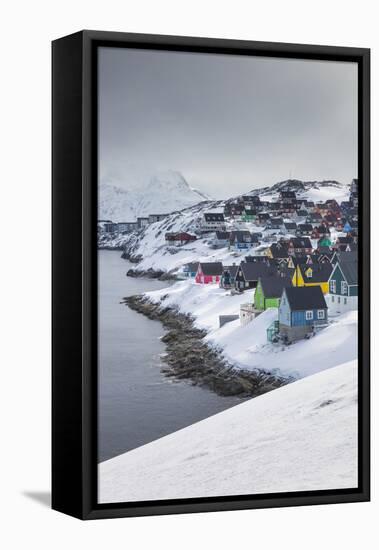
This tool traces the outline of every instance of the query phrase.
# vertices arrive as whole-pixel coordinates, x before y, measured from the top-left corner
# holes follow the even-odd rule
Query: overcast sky
[[[289,177],[306,180],[334,179],[346,183],[357,176],[357,65],[352,63],[311,61],[254,57],[169,52],[115,48],[101,48],[99,58],[99,163],[100,181],[111,181],[129,188],[150,174],[169,169],[180,171],[191,185],[219,199],[255,188],[273,184]]]

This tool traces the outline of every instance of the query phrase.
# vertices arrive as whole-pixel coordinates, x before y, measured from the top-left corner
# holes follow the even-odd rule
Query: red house
[[[197,237],[188,233],[184,232],[178,232],[176,233],[166,233],[165,235],[165,241],[176,245],[183,245],[196,240],[198,238]]]
[[[221,279],[223,272],[223,264],[220,262],[212,262],[204,263],[200,262],[198,268],[195,278],[195,282],[199,284],[206,284],[219,283]]]

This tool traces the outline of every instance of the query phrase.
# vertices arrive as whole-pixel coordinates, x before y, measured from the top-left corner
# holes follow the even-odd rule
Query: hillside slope
[[[357,486],[357,363],[353,361],[319,373],[270,392],[153,442],[100,464],[99,469],[99,502],[111,502],[222,496],[278,492],[349,488]]]

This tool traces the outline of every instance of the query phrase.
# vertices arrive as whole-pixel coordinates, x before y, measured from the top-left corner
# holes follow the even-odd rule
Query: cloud
[[[125,187],[137,185],[140,177],[161,170],[173,169],[182,172],[190,184],[217,198],[274,183],[291,175],[300,179],[336,179],[345,183],[357,176],[357,67],[355,63],[288,59],[111,48],[101,48],[99,55],[99,163],[101,180],[113,179]]]

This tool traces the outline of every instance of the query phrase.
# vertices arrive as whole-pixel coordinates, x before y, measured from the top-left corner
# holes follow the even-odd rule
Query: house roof
[[[323,263],[308,265],[301,265],[300,269],[305,282],[309,282],[320,283],[328,281],[334,267],[328,262]],[[312,275],[308,277],[306,273],[308,269],[312,269]]]
[[[358,275],[357,262],[338,262],[338,264],[345,278],[347,283],[350,285],[357,285],[358,283]]]
[[[203,274],[208,276],[212,276],[221,275],[223,271],[223,264],[220,262],[210,262],[206,263],[200,262],[199,267],[200,267]]]
[[[296,198],[296,195],[294,191],[280,191],[280,196],[283,198]]]
[[[233,277],[235,277],[236,274],[239,266],[237,265],[230,265],[228,266],[224,266],[223,270],[224,272],[229,271],[230,275]]]
[[[284,291],[285,291],[290,307],[292,311],[299,311],[315,309],[327,309],[327,307],[323,293],[320,286],[316,285],[311,287],[286,287]]]
[[[297,237],[290,240],[294,248],[312,248],[312,245],[310,239],[307,237]]]
[[[270,219],[270,223],[273,225],[275,224],[282,225],[283,223],[283,219],[280,217],[274,217]]]
[[[348,252],[344,252],[340,251],[342,252],[336,252],[333,256],[333,261],[344,262],[357,262],[357,252],[355,251]]]
[[[312,225],[307,223],[303,224],[298,224],[298,230],[311,233],[313,229]]]
[[[291,279],[287,276],[281,276],[275,277],[271,276],[271,277],[264,276],[259,278],[260,283],[264,294],[266,298],[280,298],[282,294],[285,287],[291,287]]]
[[[287,230],[297,229],[295,228],[297,228],[297,224],[294,222],[285,222],[284,225]]]
[[[279,246],[277,243],[273,243],[270,247],[271,255],[272,253],[273,258],[286,258],[289,256],[288,251],[288,246],[283,245]]]
[[[277,274],[277,270],[275,268],[271,267],[264,263],[258,262],[241,262],[240,267],[242,271],[245,281],[258,281],[259,277],[268,276],[274,276]]]
[[[349,236],[342,236],[338,237],[338,243],[343,244],[349,244],[353,242],[353,237]]]
[[[257,211],[256,209],[246,208],[245,206],[245,215],[248,215],[252,216],[256,215]]]
[[[252,242],[252,236],[250,232],[246,230],[242,230],[238,231],[232,231],[230,234],[230,240],[232,243],[237,242]]]
[[[318,253],[321,254],[326,254],[331,256],[332,254],[330,248],[331,247],[325,246],[318,246],[317,249]]]
[[[224,231],[216,231],[216,238],[219,240],[229,240],[230,236],[230,232]]]
[[[192,262],[194,263],[189,263],[184,266],[185,269],[190,272],[196,272],[198,268],[199,264],[199,262]]]

